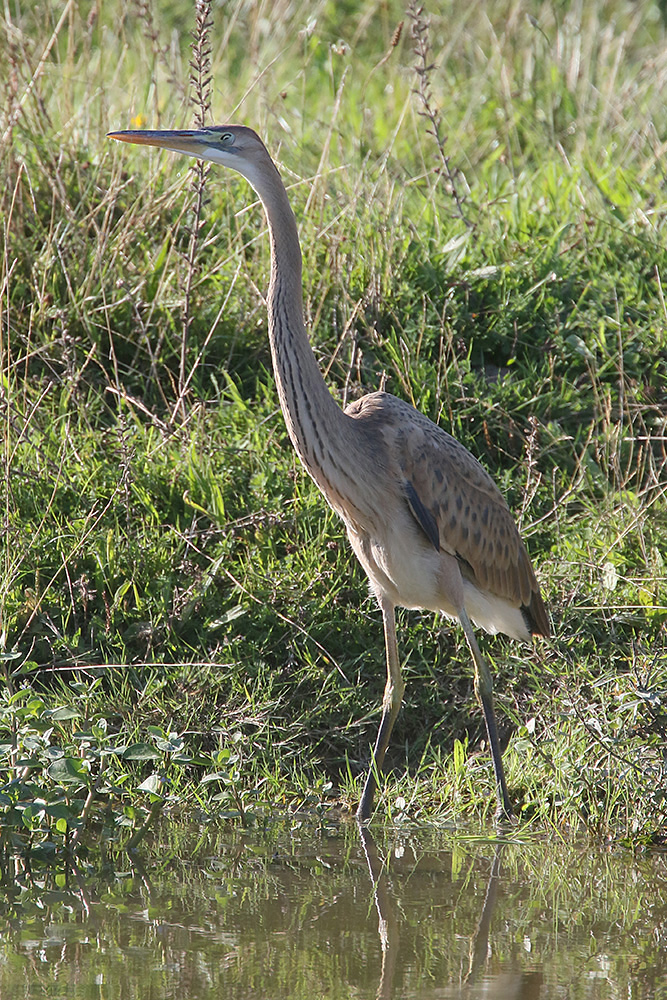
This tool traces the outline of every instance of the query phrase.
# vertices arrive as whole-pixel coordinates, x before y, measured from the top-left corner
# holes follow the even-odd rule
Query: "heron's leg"
[[[475,668],[475,692],[483,710],[492,758],[496,784],[497,802],[496,819],[512,818],[512,811],[503,768],[493,704],[493,685],[491,672],[480,650],[469,617],[463,609],[458,615],[474,660]]]
[[[382,715],[372,759],[360,800],[356,815],[360,822],[370,818],[376,785],[376,773],[381,771],[392,729],[400,708],[405,687],[401,674],[396,635],[394,605],[382,596],[379,601],[382,613],[386,648],[387,678],[384,694]]]

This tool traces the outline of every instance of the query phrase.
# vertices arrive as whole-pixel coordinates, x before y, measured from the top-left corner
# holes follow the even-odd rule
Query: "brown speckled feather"
[[[390,462],[396,466],[397,479],[411,484],[419,500],[437,524],[440,549],[457,557],[463,576],[471,580],[478,588],[505,599],[522,608],[530,632],[548,636],[549,625],[537,582],[526,550],[505,500],[488,473],[463,445],[407,403],[387,393],[372,393],[351,404],[346,411],[349,415],[375,426],[384,439]]]

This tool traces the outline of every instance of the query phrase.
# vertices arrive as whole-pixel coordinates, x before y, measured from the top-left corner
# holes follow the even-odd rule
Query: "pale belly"
[[[348,535],[353,549],[367,575],[376,594],[385,596],[396,606],[442,612],[452,617],[456,617],[463,601],[463,583],[455,558],[441,551],[437,552],[431,544],[423,543],[410,524],[410,530],[393,532],[380,544],[361,534],[348,525]]]
[[[471,620],[491,634],[500,632],[520,640],[527,641],[530,637],[520,609],[504,598],[479,589],[473,582],[462,577],[457,559],[442,549],[438,551],[418,534],[408,520],[406,529],[390,533],[389,537],[380,545],[347,523],[348,534],[353,550],[366,573],[377,598],[384,597],[397,606],[439,612],[452,619],[458,619],[463,607]]]

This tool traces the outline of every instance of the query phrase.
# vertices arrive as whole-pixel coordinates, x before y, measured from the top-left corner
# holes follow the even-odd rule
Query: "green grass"
[[[5,825],[20,841],[73,835],[90,789],[112,808],[95,816],[111,835],[142,824],[156,802],[250,818],[279,808],[355,801],[377,722],[384,677],[381,623],[339,523],[299,466],[288,442],[271,374],[264,303],[269,251],[263,216],[246,184],[213,168],[197,225],[197,176],[183,158],[117,146],[103,137],[112,127],[189,125],[189,4],[135,3],[122,18],[78,0],[40,12],[21,0],[4,13],[0,374],[2,431],[0,626],[7,696],[2,725]],[[532,651],[500,639],[483,641],[493,664],[510,789],[526,821],[632,839],[662,837],[667,809],[663,751],[665,716],[667,343],[664,136],[665,28],[657,6],[598,0],[583,12],[535,3],[530,19],[499,3],[487,15],[459,3],[431,18],[424,68],[399,4],[274,4],[269,13],[244,2],[218,18],[211,34],[214,120],[237,119],[257,127],[279,162],[301,227],[305,305],[315,351],[340,402],[384,384],[455,434],[491,471],[518,518],[551,611],[556,637]],[[419,818],[490,815],[493,787],[465,644],[456,630],[412,611],[398,614],[407,688],[379,810]],[[72,761],[71,782],[50,769],[57,758]],[[148,746],[142,763],[128,748]]]

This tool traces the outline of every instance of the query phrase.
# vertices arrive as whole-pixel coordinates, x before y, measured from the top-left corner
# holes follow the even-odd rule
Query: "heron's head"
[[[239,125],[208,126],[197,130],[132,130],[109,132],[108,137],[127,142],[158,147],[193,156],[199,159],[211,161],[236,170],[246,177],[256,189],[261,183],[261,178],[266,176],[267,161],[272,162],[262,141],[252,129]]]

